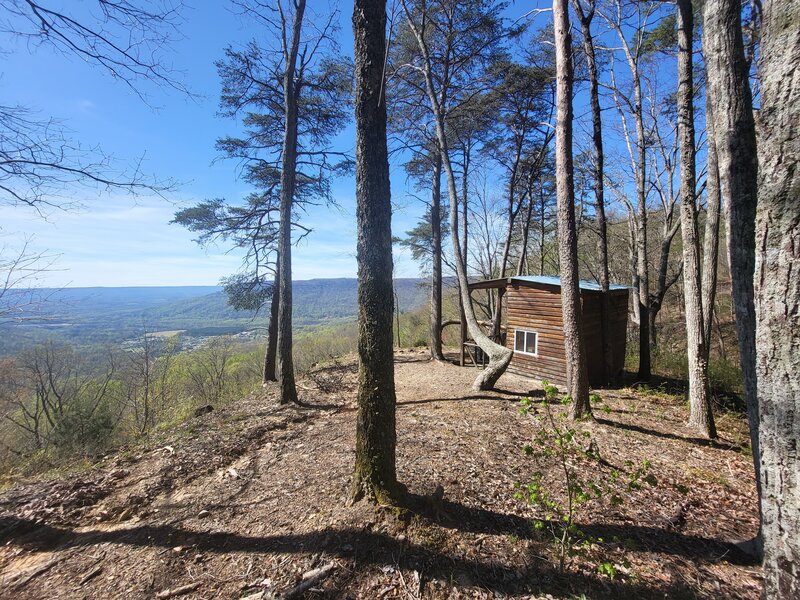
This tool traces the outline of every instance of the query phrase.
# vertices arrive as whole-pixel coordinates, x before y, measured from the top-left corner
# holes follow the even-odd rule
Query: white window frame
[[[514,334],[514,352],[531,356],[539,356],[538,350],[539,334],[537,331],[520,329],[515,329]],[[516,342],[518,333],[529,334],[533,334],[535,337],[535,342],[534,347],[535,349],[533,353],[522,350],[517,350],[517,346]],[[527,345],[524,343],[528,340],[523,340],[523,348]]]

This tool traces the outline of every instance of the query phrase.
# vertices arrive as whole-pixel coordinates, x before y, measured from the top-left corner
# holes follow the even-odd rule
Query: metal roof
[[[533,283],[561,287],[560,277],[556,276],[514,276],[509,279],[514,282]],[[579,284],[580,289],[594,291],[600,291],[600,287],[598,283],[594,281],[581,280]],[[629,286],[618,284],[609,284],[609,290],[624,290],[629,289]]]

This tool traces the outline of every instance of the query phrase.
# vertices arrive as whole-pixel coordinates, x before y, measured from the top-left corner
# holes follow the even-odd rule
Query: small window
[[[519,330],[515,330],[515,342],[514,347],[515,351],[533,355],[538,355],[538,332]]]

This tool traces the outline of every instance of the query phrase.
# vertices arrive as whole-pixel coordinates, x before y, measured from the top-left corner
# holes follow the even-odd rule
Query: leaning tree
[[[424,95],[427,114],[432,123],[441,156],[448,193],[453,257],[465,319],[471,336],[489,358],[489,364],[479,375],[472,386],[478,390],[491,389],[510,363],[512,351],[491,340],[478,323],[470,298],[466,266],[460,242],[458,209],[459,201],[455,168],[451,159],[451,142],[449,116],[452,108],[485,86],[489,66],[497,55],[499,43],[505,33],[497,4],[485,0],[420,2],[412,0],[400,0],[404,19],[402,25],[404,36],[412,42],[413,48],[403,68],[417,75],[419,88]],[[440,69],[447,68],[448,78],[442,78]],[[449,87],[445,90],[445,81]]]

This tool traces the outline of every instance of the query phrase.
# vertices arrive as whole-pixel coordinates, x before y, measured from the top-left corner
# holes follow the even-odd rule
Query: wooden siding
[[[507,307],[507,346],[514,351],[514,332],[518,330],[535,331],[538,335],[538,351],[537,356],[515,352],[508,370],[513,373],[538,379],[546,379],[554,384],[562,386],[566,384],[566,368],[560,288],[546,285],[520,285],[512,282],[506,295]],[[590,385],[600,385],[603,358],[600,317],[600,292],[582,291],[582,315],[589,371]],[[628,290],[616,290],[609,293],[611,342],[613,349],[614,372],[621,372],[624,366],[628,305]]]

